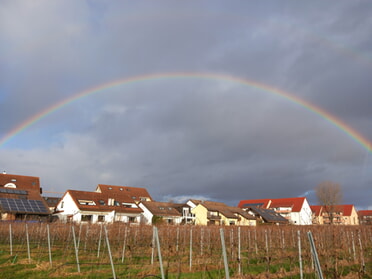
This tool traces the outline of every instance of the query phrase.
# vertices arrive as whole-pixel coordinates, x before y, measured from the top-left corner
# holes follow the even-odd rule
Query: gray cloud
[[[369,75],[372,67],[370,33],[372,22],[369,2],[332,1],[316,1],[311,4],[288,1],[259,3],[243,1],[228,4],[218,1],[200,3],[159,1],[145,4],[131,1],[87,2],[65,1],[3,1],[0,5],[0,40],[5,43],[0,44],[0,109],[6,120],[0,122],[0,138],[32,116],[80,92],[111,81],[155,73],[200,72],[234,76],[278,88],[322,108],[369,139],[372,135],[370,124],[371,83]],[[70,189],[93,190],[97,183],[146,187],[157,200],[178,200],[188,196],[215,199],[234,205],[242,198],[291,197],[309,193],[321,181],[330,180],[340,183],[345,191],[345,202],[355,204],[360,208],[372,206],[366,197],[371,195],[370,155],[360,143],[355,142],[348,134],[316,113],[266,90],[221,79],[164,76],[162,78],[124,84],[83,97],[44,117],[0,147],[0,165],[10,173],[40,176],[45,189],[60,191]],[[311,202],[317,202],[310,193]]]

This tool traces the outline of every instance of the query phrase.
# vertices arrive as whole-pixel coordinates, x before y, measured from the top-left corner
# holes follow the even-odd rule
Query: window
[[[105,216],[103,215],[99,215],[97,219],[97,222],[104,222],[105,220]]]
[[[92,215],[82,215],[81,217],[81,221],[86,222],[91,222],[92,220]]]
[[[99,200],[99,204],[101,205],[105,205],[105,201],[103,200]]]
[[[96,205],[94,201],[90,200],[78,200],[79,204],[84,205]]]
[[[129,217],[129,222],[136,222],[136,218],[134,217]]]
[[[65,207],[64,206],[64,201],[62,201],[61,204],[61,208]]]

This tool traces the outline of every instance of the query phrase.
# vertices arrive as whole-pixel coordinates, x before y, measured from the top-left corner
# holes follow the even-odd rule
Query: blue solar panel
[[[23,190],[11,189],[4,188],[0,188],[0,193],[14,194],[18,194],[27,195],[27,191]]]
[[[45,207],[44,203],[42,201],[38,200],[34,200],[14,199],[0,198],[0,207],[5,211],[15,212],[30,213],[45,213],[43,214],[49,213],[49,209]]]

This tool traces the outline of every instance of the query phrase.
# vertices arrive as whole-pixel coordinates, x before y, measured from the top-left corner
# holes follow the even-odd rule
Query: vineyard
[[[372,278],[372,226],[268,226],[246,227],[184,226],[129,226],[125,224],[114,224],[110,225],[42,223],[0,223],[0,269],[2,278],[189,278],[344,278]],[[312,250],[311,239],[316,251]]]

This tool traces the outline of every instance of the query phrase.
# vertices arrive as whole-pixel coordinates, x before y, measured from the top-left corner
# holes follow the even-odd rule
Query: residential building
[[[56,207],[56,213],[62,221],[69,222],[89,222],[93,223],[100,222],[105,222],[109,223],[116,222],[134,223],[139,224],[141,219],[142,209],[138,208],[138,203],[142,200],[144,201],[152,199],[145,188],[140,188],[123,186],[119,186],[99,184],[94,192],[71,190],[66,191]]]
[[[289,221],[278,213],[271,209],[266,209],[261,207],[255,206],[251,206],[245,207],[243,210],[256,217],[257,222],[269,224],[283,225],[289,223]]]
[[[319,205],[311,205],[310,207],[312,211],[312,224],[316,224],[321,225],[319,224],[324,224],[323,215],[323,206]]]
[[[362,225],[372,225],[372,210],[359,210],[358,213],[359,219],[359,223]]]
[[[145,201],[140,203],[139,202],[139,207],[143,210],[142,219],[142,223],[147,224],[152,224],[158,222],[164,222],[167,224],[176,224],[174,225],[183,224],[193,224],[195,220],[195,216],[190,212],[190,207],[185,204],[166,202]]]
[[[359,221],[358,214],[354,206],[349,204],[347,205],[338,205],[334,206],[333,211],[335,211],[331,214],[330,215],[329,211],[326,206],[323,206],[323,214],[322,212],[323,219],[323,223],[326,224],[347,225],[359,225]],[[331,215],[333,219],[332,223],[331,221]]]
[[[228,226],[232,225],[245,226],[256,226],[256,218],[252,215],[237,207],[232,207],[220,202],[206,201],[194,200],[190,200],[186,203],[192,208],[191,213],[195,214],[195,225],[224,225]]]
[[[42,189],[40,186],[40,177],[9,174],[5,173],[0,174],[0,220],[31,220],[38,221],[47,220],[50,215],[49,208],[41,195]]]
[[[301,225],[308,225],[312,224],[312,212],[309,203],[305,197],[295,197],[293,198],[267,199],[243,200],[239,202],[238,207],[243,209],[248,208],[254,206],[258,208],[271,209],[278,213],[289,221],[290,224]]]

